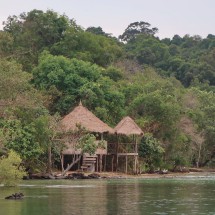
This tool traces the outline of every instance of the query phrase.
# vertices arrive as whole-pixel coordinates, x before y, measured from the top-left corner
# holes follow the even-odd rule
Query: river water
[[[215,176],[191,177],[173,178],[153,179],[139,179],[83,180],[38,180],[24,181],[21,185],[16,188],[7,188],[0,185],[0,215],[86,215],[119,215],[144,215],[167,215],[171,214],[184,215],[215,215]],[[16,192],[23,192],[26,197],[22,200],[5,200],[4,197]]]

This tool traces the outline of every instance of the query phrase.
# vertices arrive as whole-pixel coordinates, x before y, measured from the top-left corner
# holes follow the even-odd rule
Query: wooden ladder
[[[82,171],[87,171],[94,172],[95,170],[95,166],[97,159],[97,155],[93,155],[85,154],[83,156],[83,160],[82,165],[81,167]]]

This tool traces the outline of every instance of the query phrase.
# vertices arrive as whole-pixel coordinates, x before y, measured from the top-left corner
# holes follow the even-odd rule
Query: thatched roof
[[[108,132],[113,133],[113,129],[103,122],[85,107],[83,107],[81,101],[79,105],[74,110],[64,117],[61,121],[62,128],[67,131],[71,130],[75,130],[77,129],[77,125],[79,124],[91,132],[96,132],[101,133]]]
[[[143,132],[139,127],[134,121],[135,120],[131,119],[128,115],[127,117],[124,117],[117,125],[114,129],[114,131],[116,134],[133,135],[142,135],[143,133]]]

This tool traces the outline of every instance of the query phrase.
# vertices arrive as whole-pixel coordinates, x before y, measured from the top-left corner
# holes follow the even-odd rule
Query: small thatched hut
[[[64,131],[74,131],[77,129],[77,125],[80,125],[90,132],[97,133],[101,134],[101,138],[104,132],[112,133],[114,132],[112,128],[102,121],[91,112],[85,107],[83,106],[81,102],[78,106],[74,108],[74,110],[64,117],[61,122],[61,126]],[[102,171],[102,156],[107,154],[107,147],[104,149],[97,149],[95,155],[91,156],[86,154],[83,156],[81,169],[82,168],[83,169],[94,171],[96,168],[97,172],[98,170]],[[76,149],[69,143],[67,143],[67,149],[62,152],[64,158],[64,156],[73,155],[80,155],[81,151]]]
[[[143,132],[139,127],[134,121],[133,119],[132,119],[128,116],[127,116],[123,118],[117,125],[114,129],[114,132],[117,134],[130,135],[143,135]]]
[[[138,172],[137,171],[138,150],[137,147],[137,136],[142,136],[144,133],[134,121],[133,119],[132,119],[128,116],[126,116],[120,121],[114,129],[115,134],[119,137],[119,135],[133,136],[133,141],[132,143],[120,143],[119,138],[117,138],[118,141],[116,147],[116,169],[117,171],[119,155],[120,156],[124,156],[126,160],[125,165],[125,171],[127,174],[127,169],[128,169],[127,165],[128,161],[127,162],[128,156],[133,156],[134,158],[134,173]],[[119,145],[121,144],[125,147],[126,144],[134,147],[130,147],[133,149],[133,151],[128,153],[129,152],[123,151],[125,152],[119,151]]]
[[[61,123],[63,127],[66,131],[73,130],[77,129],[77,124],[79,124],[88,130],[88,131],[98,133],[104,133],[106,132],[113,133],[113,129],[106,124],[97,117],[85,107],[83,106],[81,102],[80,102],[79,106],[78,106],[71,112],[62,119]]]

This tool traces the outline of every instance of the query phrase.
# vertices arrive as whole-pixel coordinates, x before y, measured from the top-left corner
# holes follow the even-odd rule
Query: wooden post
[[[137,174],[137,155],[135,155],[135,160],[134,173]],[[137,138],[135,135],[135,153],[137,153]]]
[[[116,171],[117,173],[118,165],[118,154],[117,152],[116,159],[117,157],[116,164]]]
[[[127,161],[127,154],[126,157],[126,175],[127,173],[127,168],[128,170]]]
[[[104,170],[106,173],[106,159],[107,155],[105,155],[105,160],[104,163],[105,161],[104,166],[103,172]]]
[[[97,154],[96,161],[96,170],[98,173],[99,170],[99,166],[98,168],[99,162],[98,156]]]
[[[99,170],[100,168],[99,172],[103,171],[102,170],[102,154],[98,155],[100,156],[100,163],[99,168],[100,166]]]
[[[117,173],[118,165],[118,155],[119,141],[119,136],[117,134],[117,139],[116,152],[116,171]]]
[[[64,170],[64,154],[62,154],[61,157],[61,163],[62,173]]]
[[[103,167],[102,156],[103,158],[102,154],[98,155],[100,156],[100,159],[99,170],[100,168],[99,172],[102,172]],[[103,142],[103,133],[101,133],[101,139]]]
[[[80,170],[80,164],[81,160],[79,160],[78,165],[78,170]],[[81,156],[80,154],[79,156]]]
[[[139,152],[138,151],[137,146],[137,136],[135,139],[135,153]]]
[[[114,155],[112,155],[112,173],[114,170]]]
[[[134,171],[135,175],[137,171],[137,157],[138,156],[134,155]]]

